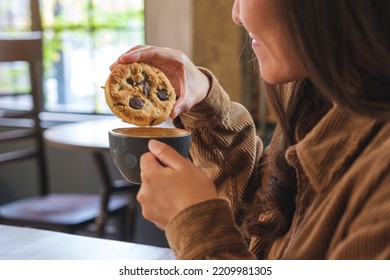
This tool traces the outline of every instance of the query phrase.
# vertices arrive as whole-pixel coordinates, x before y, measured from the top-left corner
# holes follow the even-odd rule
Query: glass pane
[[[31,89],[29,78],[29,72],[28,63],[24,62],[0,62],[0,95],[11,94],[22,94],[29,93]]]
[[[143,0],[130,1],[114,0],[110,1],[102,0],[61,0],[45,0],[43,4],[44,14],[44,28],[45,40],[44,44],[45,68],[45,89],[47,94],[46,103],[46,108],[51,111],[66,111],[90,113],[110,113],[104,99],[104,91],[102,87],[109,74],[109,65],[121,54],[127,50],[130,46],[144,43],[144,25]]]
[[[92,113],[111,113],[105,103],[103,86],[109,74],[109,65],[121,54],[127,50],[130,46],[144,43],[144,0],[131,0],[127,1],[119,0],[40,0],[44,35],[44,72],[45,109],[52,111],[58,111]],[[0,0],[0,32],[28,31],[31,25],[30,12],[30,0]],[[16,70],[8,65],[0,69],[0,92],[8,92],[15,89],[19,92],[27,92],[30,85],[14,75],[20,72],[20,63]]]
[[[41,0],[42,20],[44,29],[62,29],[66,28],[70,29],[77,28],[85,28],[88,21],[88,4],[89,0],[45,0],[43,1]]]
[[[93,21],[96,26],[105,26],[109,28],[123,28],[129,30],[143,29],[144,16],[142,12],[139,11],[143,11],[143,1],[135,0],[137,1],[110,0],[112,1],[95,1],[94,4],[95,5],[90,15],[92,17]]]
[[[25,31],[30,29],[31,25],[30,12],[30,0],[0,0],[0,31],[5,32]]]
[[[86,111],[93,112],[93,98],[94,92],[91,83],[93,72],[93,67],[91,64],[92,39],[89,33],[85,31],[65,31],[60,33],[49,32],[45,32],[45,89],[47,95],[46,106],[47,110],[64,111],[72,111],[81,112]]]
[[[32,99],[30,94],[31,88],[31,84],[29,78],[29,65],[25,62],[0,62],[0,108],[14,109],[19,110],[30,110],[32,107]]]

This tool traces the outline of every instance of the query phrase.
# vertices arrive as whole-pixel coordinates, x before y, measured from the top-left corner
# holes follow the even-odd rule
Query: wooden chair
[[[31,98],[32,104],[31,109],[2,108],[1,95],[0,99],[0,147],[7,142],[7,146],[18,147],[18,149],[10,151],[2,151],[0,155],[0,166],[26,160],[35,160],[40,187],[36,196],[24,198],[0,206],[0,223],[5,224],[32,227],[74,233],[97,220],[101,215],[102,202],[108,214],[122,214],[122,218],[126,220],[128,198],[124,196],[104,196],[104,203],[101,194],[63,193],[49,193],[46,159],[44,146],[42,122],[39,116],[42,111],[43,102],[42,77],[42,32],[28,32],[17,37],[0,34],[0,62],[25,61],[29,66],[29,79],[31,86]],[[34,140],[35,146],[20,150],[17,141],[22,141],[28,139]],[[13,93],[8,93],[8,98]],[[24,188],[28,186],[18,186]]]

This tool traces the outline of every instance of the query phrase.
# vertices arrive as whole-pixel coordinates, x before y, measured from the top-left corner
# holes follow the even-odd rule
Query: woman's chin
[[[283,84],[303,79],[305,78],[305,75],[282,75],[281,71],[263,71],[261,67],[260,68],[260,75],[262,79],[263,80],[269,84],[274,85]]]

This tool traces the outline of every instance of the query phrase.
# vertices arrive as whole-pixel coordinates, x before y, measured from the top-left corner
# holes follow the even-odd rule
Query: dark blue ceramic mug
[[[116,128],[109,131],[109,144],[111,155],[116,165],[121,173],[130,183],[141,184],[140,173],[140,166],[139,164],[140,158],[144,153],[148,152],[148,143],[150,139],[155,139],[171,146],[184,157],[188,158],[191,139],[191,130],[168,127],[128,127],[124,128]]]

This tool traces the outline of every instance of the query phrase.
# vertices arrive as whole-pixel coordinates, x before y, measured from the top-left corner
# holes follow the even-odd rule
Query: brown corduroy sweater
[[[248,245],[236,222],[249,192],[247,188],[251,176],[263,155],[262,141],[257,137],[253,121],[245,108],[237,103],[230,102],[229,98],[209,71],[202,69],[210,78],[211,88],[205,100],[180,117],[180,121],[186,127],[191,129],[193,134],[191,152],[192,160],[215,182],[221,198],[207,201],[192,206],[183,210],[168,224],[166,231],[167,240],[179,259],[390,259],[390,123],[380,123],[372,119],[354,114],[338,107],[333,107],[315,127],[302,139],[288,149],[286,155],[287,161],[297,170],[298,188],[296,200],[296,208],[291,227],[285,235],[276,240],[268,241],[259,237],[252,237]]]

